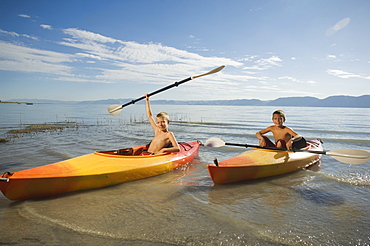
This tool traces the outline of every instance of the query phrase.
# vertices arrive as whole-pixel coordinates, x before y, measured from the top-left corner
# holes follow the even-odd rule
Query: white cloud
[[[93,55],[91,54],[79,53],[74,54],[77,56],[88,58],[99,60],[105,60],[99,56]]]
[[[293,82],[304,84],[316,84],[317,82],[311,80],[305,81],[301,80],[288,76],[285,76],[277,78],[280,80],[289,80]]]
[[[282,65],[278,62],[282,62],[282,61],[279,57],[273,56],[272,57],[265,59],[261,59],[256,62],[259,65],[257,66],[265,67],[270,68],[268,67],[276,66],[280,66]]]
[[[272,84],[270,79],[267,75],[259,72],[274,68],[281,67],[283,61],[280,57],[273,55],[267,57],[255,56],[249,56],[239,60],[235,60],[220,56],[209,57],[156,43],[139,43],[131,41],[124,41],[87,31],[74,28],[62,30],[66,36],[56,44],[73,48],[71,54],[31,48],[0,41],[0,70],[17,71],[36,73],[44,73],[46,77],[60,81],[107,83],[125,83],[129,82],[164,85],[187,77],[201,74],[221,65],[226,65],[226,68],[215,76],[209,76],[200,83],[189,83],[188,90],[209,91],[224,93],[234,93],[238,95],[244,95],[262,90],[279,91],[279,85]],[[301,81],[292,77],[286,76],[278,78],[304,84],[315,83],[314,81]],[[8,35],[20,36],[16,33],[11,33],[0,30]],[[239,69],[244,66],[241,74]]]
[[[71,56],[61,53],[50,51],[41,50],[25,47],[4,42],[0,41],[0,70],[13,71],[30,72],[45,73],[49,74],[70,75],[71,68],[62,64],[65,62],[71,62],[72,60]]]
[[[74,39],[78,40],[82,40],[87,41],[85,40],[93,41],[101,43],[112,43],[119,42],[121,41],[112,38],[106,37],[102,35],[98,34],[83,30],[81,30],[74,28],[69,28],[63,30],[64,33],[69,35],[73,37]]]
[[[77,75],[71,75],[69,76],[53,78],[53,80],[61,81],[66,82],[66,81],[73,82],[81,82],[98,83],[106,83],[108,84],[113,82],[106,81],[106,82],[100,80],[94,79],[93,79],[90,77],[83,76]]]
[[[90,32],[73,28],[63,30],[64,34],[70,35],[57,44],[75,48],[76,50],[74,54],[70,54],[32,48],[6,42],[0,41],[0,70],[29,72],[32,73],[43,73],[48,74],[58,80],[82,82],[99,82],[106,83],[130,81],[149,83],[166,83],[170,80],[176,80],[183,75],[186,76],[192,76],[200,74],[221,65],[240,67],[242,63],[228,58],[220,57],[208,57],[156,43],[141,44],[134,42],[126,42]],[[7,32],[0,29],[0,32],[14,37],[25,36],[16,33]],[[247,75],[240,75],[239,78],[245,80],[253,78]],[[88,78],[81,78],[79,74],[87,74]]]
[[[24,37],[35,40],[39,40],[39,38],[25,34],[19,34],[15,32],[11,32],[5,31],[1,29],[0,28],[0,33],[2,33],[10,36],[17,37]]]
[[[328,74],[341,78],[346,79],[350,78],[354,78],[369,79],[370,81],[370,76],[363,75],[359,74],[349,73],[351,72],[346,72],[342,70],[328,69],[327,72]]]
[[[259,56],[255,55],[250,55],[248,56],[247,56],[238,60],[239,61],[241,62],[252,61]]]
[[[130,41],[123,41],[82,30],[71,28],[62,31],[67,34],[73,36],[70,38],[66,38],[58,44],[76,48],[78,51],[75,56],[90,58],[97,60],[105,60],[105,68],[107,64],[111,66],[104,69],[100,69],[100,74],[95,77],[103,81],[119,81],[126,80],[156,83],[160,80],[164,83],[169,80],[177,79],[181,74],[196,75],[209,69],[221,65],[233,66],[238,67],[243,64],[228,58],[220,57],[205,57],[198,54],[166,46],[159,43],[154,43],[142,44]],[[245,80],[251,76],[244,76]]]
[[[32,18],[28,15],[22,14],[17,15],[20,17],[27,18]]]
[[[39,26],[45,29],[52,30],[52,27],[49,25],[42,24]]]
[[[257,60],[252,63],[255,63],[251,66],[247,66],[242,69],[249,70],[258,70],[260,71],[269,69],[273,67],[277,67],[281,66],[281,64],[282,60],[278,57],[276,56],[272,56],[269,58],[262,58]],[[255,56],[252,57],[246,59],[250,60],[249,61],[257,57]]]
[[[329,55],[325,56],[329,59],[336,59],[338,58],[334,55],[327,54]]]
[[[0,33],[1,33],[12,36],[16,37],[20,36],[18,33],[14,32],[10,32],[0,29]]]
[[[87,53],[107,59],[122,62],[147,64],[154,63],[176,63],[191,64],[204,67],[214,66],[215,64],[222,65],[240,66],[243,64],[230,59],[219,57],[206,57],[193,53],[171,47],[165,46],[159,43],[154,43],[142,44],[130,41],[122,41],[90,32],[73,28],[62,30],[67,34],[73,37],[70,39],[64,39],[64,42],[59,43],[63,45],[77,48]]]
[[[30,39],[36,40],[36,41],[40,39],[37,37],[31,36],[26,34],[22,34],[22,36]]]
[[[325,34],[328,36],[334,35],[335,33],[344,28],[349,24],[350,20],[350,18],[345,18],[343,19],[338,22],[333,26],[332,26],[329,28],[327,30]]]

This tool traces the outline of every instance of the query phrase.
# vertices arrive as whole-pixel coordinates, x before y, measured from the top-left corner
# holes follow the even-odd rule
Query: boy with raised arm
[[[146,114],[149,121],[154,131],[155,135],[152,140],[148,148],[148,152],[155,154],[167,153],[180,151],[178,143],[175,138],[174,134],[168,130],[168,125],[170,122],[168,114],[164,112],[159,113],[156,117],[156,121],[154,121],[152,114],[151,108],[150,107],[149,96],[150,95],[146,94]]]
[[[280,110],[277,110],[273,112],[272,122],[273,120],[274,125],[268,127],[256,133],[256,136],[259,140],[259,145],[262,147],[272,147],[283,148],[289,150],[298,149],[306,147],[306,142],[304,138],[290,128],[284,125],[286,118],[284,111]],[[270,139],[262,135],[267,133],[272,131],[274,138],[276,144],[272,143]]]

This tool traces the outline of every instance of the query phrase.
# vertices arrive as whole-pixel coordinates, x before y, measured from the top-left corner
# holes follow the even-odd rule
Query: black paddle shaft
[[[188,77],[190,78],[187,78],[178,82],[176,82],[170,85],[158,90],[148,94],[149,97],[164,91],[170,89],[170,88],[179,86],[179,85],[188,81],[192,80],[192,77]],[[134,104],[139,101],[145,99],[145,96],[143,96],[139,98],[131,101],[123,105],[122,104],[122,108],[132,104]]]
[[[237,146],[248,148],[249,147],[262,149],[277,150],[281,150],[285,151],[287,150],[283,148],[271,147],[263,147],[255,145],[243,144],[228,143],[224,143],[226,144],[224,145]]]
[[[225,144],[225,145],[236,146],[244,147],[247,148],[249,147],[263,149],[273,150],[277,150],[288,151],[287,149],[274,147],[263,147],[255,145],[244,144],[226,143]],[[292,151],[297,152],[307,152],[317,154],[325,154],[328,152],[326,151],[307,150],[303,150],[295,149]]]

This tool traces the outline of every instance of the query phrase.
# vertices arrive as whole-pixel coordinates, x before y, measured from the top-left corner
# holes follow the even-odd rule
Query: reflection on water
[[[237,155],[246,149],[227,147],[217,148],[201,147],[200,157],[187,166],[169,173],[146,179],[129,182],[111,187],[14,202],[0,195],[0,244],[41,245],[82,244],[137,245],[370,245],[368,230],[370,223],[369,190],[370,184],[370,163],[355,166],[341,163],[328,156],[323,156],[322,162],[308,169],[280,176],[225,185],[213,185],[205,166],[216,157],[221,160]],[[142,121],[144,114],[144,105],[133,105],[116,117],[107,116],[106,105],[89,107],[78,105],[52,105],[35,105],[27,108],[0,108],[2,115],[0,119],[0,138],[10,138],[9,143],[0,143],[0,172],[13,171],[47,164],[99,150],[115,149],[139,145],[149,142],[152,136],[150,125]],[[204,142],[210,137],[219,137],[228,142],[257,144],[254,132],[271,124],[271,113],[275,107],[237,107],[153,105],[153,111],[168,111],[174,121],[169,125],[178,140],[183,142],[197,140]],[[324,108],[305,108],[305,124],[301,118],[302,108],[289,107],[284,109],[288,115],[287,124],[309,139],[319,137],[324,140],[324,147],[329,150],[344,148],[370,150],[370,131],[361,124],[369,121],[370,109],[331,109],[329,114]],[[21,135],[15,139],[5,133],[10,129],[15,129],[32,124],[40,124],[66,120],[82,122],[88,127]],[[325,124],[343,118],[348,113],[352,115],[345,125]]]
[[[301,188],[296,190],[301,194],[301,196],[308,201],[313,202],[319,205],[334,206],[343,204],[345,202],[344,198],[339,195],[334,194],[329,192],[317,189],[308,188],[304,189],[305,188]]]

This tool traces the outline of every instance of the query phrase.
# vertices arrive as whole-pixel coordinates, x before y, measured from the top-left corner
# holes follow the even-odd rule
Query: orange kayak
[[[267,177],[272,176],[279,175],[299,170],[309,166],[315,163],[321,159],[321,154],[306,152],[299,152],[275,150],[260,149],[256,148],[251,150],[246,151],[234,157],[218,162],[218,167],[215,163],[207,165],[208,170],[212,179],[215,184],[222,184]],[[321,140],[312,140],[307,142],[307,150],[314,151],[323,151]]]
[[[11,200],[15,200],[54,195],[67,192],[104,187],[114,185],[133,180],[141,179],[165,173],[185,165],[193,160],[198,154],[201,143],[197,141],[186,143],[179,143],[180,151],[176,153],[153,155],[142,155],[141,153],[147,149],[146,145],[125,149],[110,151],[97,152],[55,163],[47,165],[11,173],[7,172],[0,179],[0,189],[5,196]]]

